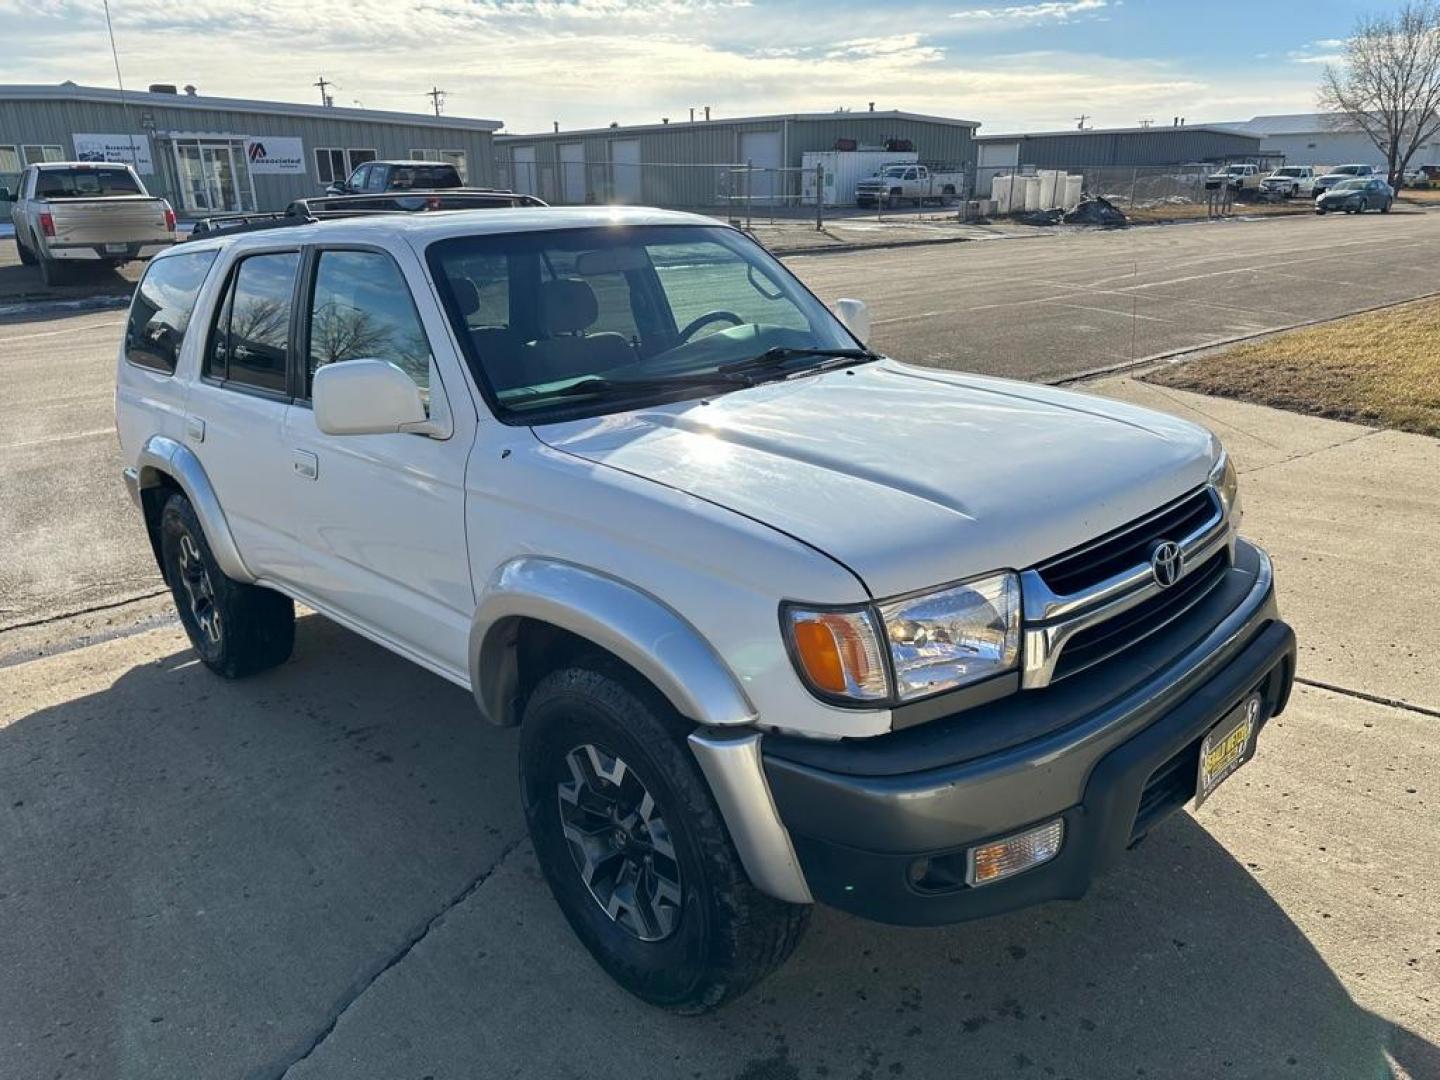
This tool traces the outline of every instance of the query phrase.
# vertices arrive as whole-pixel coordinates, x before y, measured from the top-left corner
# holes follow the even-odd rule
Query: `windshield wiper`
[[[814,366],[804,371],[826,370],[879,360],[879,355],[865,348],[796,347],[775,346],[756,356],[720,365],[716,370],[720,374],[735,374],[776,370],[793,359],[807,357],[824,357],[838,362]]]
[[[662,377],[627,379],[611,379],[601,376],[591,377],[539,396],[543,399],[588,396],[607,398],[625,397],[648,393],[661,392],[679,388],[711,388],[725,390],[743,389],[754,385],[755,381],[739,373],[716,371],[706,373],[684,374]]]

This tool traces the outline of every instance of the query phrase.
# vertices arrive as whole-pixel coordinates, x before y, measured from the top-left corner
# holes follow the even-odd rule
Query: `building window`
[[[360,165],[376,159],[378,153],[373,149],[320,148],[314,149],[317,179],[323,184],[339,181],[345,181]]]
[[[16,145],[0,145],[0,175],[20,173],[22,166]]]
[[[440,150],[428,148],[412,148],[409,153],[410,160],[419,160],[448,163],[455,167],[463,184],[468,181],[467,154],[462,150]]]
[[[65,160],[62,148],[57,145],[23,145],[23,152],[24,164],[29,165],[47,162],[56,162]]]
[[[439,160],[454,165],[463,184],[468,182],[467,154],[461,150],[439,150]]]

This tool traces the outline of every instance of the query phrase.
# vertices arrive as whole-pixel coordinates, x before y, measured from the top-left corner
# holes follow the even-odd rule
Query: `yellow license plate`
[[[1257,693],[1250,695],[1208,732],[1202,741],[1200,749],[1195,804],[1197,809],[1215,789],[1248,759],[1262,704],[1261,696]]]

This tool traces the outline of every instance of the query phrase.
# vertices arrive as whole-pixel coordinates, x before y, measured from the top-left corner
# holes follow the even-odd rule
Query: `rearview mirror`
[[[836,299],[834,307],[835,314],[840,321],[862,345],[867,344],[871,330],[871,319],[866,305],[862,300],[846,298]]]
[[[419,389],[411,377],[394,364],[381,359],[356,359],[327,364],[317,370],[314,377],[312,395],[315,420],[320,431],[334,435],[377,434],[403,432],[429,433],[429,423]]]

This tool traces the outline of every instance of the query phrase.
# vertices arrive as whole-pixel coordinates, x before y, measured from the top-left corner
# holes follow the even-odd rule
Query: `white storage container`
[[[994,177],[992,181],[991,198],[996,204],[995,213],[1002,215],[1020,211],[1024,205],[1025,178],[1016,174],[1007,174]]]
[[[1060,174],[1051,170],[1042,170],[1037,173],[1039,184],[1038,204],[1036,209],[1046,210],[1056,207],[1057,189],[1057,178]]]
[[[1074,209],[1081,200],[1083,189],[1083,175],[1071,174],[1065,177],[1064,192],[1062,203],[1062,207],[1067,211]]]
[[[824,165],[823,206],[855,206],[855,186],[858,181],[872,176],[889,164],[917,162],[919,157],[917,151],[889,152],[880,150],[833,151],[807,151],[802,154],[802,176],[801,181],[802,203],[813,206],[817,164]]]
[[[1028,176],[1021,178],[1023,185],[1023,201],[1019,206],[1026,212],[1034,211],[1042,209],[1040,197],[1041,191],[1041,178],[1037,176]]]

